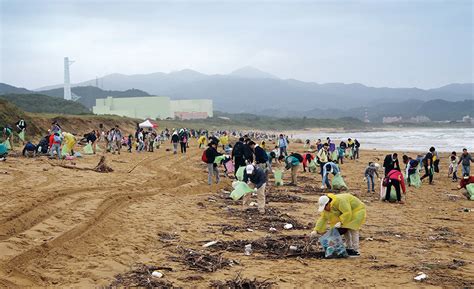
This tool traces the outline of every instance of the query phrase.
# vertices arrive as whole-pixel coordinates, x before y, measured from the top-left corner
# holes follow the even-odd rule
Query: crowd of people
[[[197,146],[204,149],[201,158],[207,167],[209,185],[217,184],[221,181],[220,167],[224,168],[224,176],[246,183],[250,191],[242,195],[242,207],[248,211],[252,196],[256,196],[257,209],[260,214],[265,214],[267,188],[271,175],[280,186],[283,171],[288,170],[291,176],[289,186],[297,186],[301,167],[303,172],[318,174],[321,178],[321,189],[327,193],[319,198],[318,204],[320,215],[311,236],[325,231],[328,223],[332,230],[337,230],[347,240],[347,255],[352,256],[359,256],[359,231],[366,219],[366,209],[364,203],[350,193],[338,193],[341,186],[335,187],[336,180],[344,183],[341,165],[348,160],[359,160],[361,143],[356,139],[341,140],[338,145],[328,137],[324,142],[319,139],[314,142],[308,139],[301,146],[297,145],[293,146],[293,141],[288,135],[271,133],[216,130],[212,132],[204,129],[199,130],[183,128],[165,129],[159,132],[153,127],[141,127],[137,124],[134,134],[125,135],[118,125],[106,130],[102,128],[93,130],[78,138],[71,133],[63,131],[59,123],[54,121],[46,134],[35,144],[25,139],[27,125],[24,120],[19,120],[15,125],[15,130],[7,125],[3,130],[3,141],[0,145],[0,155],[4,161],[9,149],[13,150],[15,135],[23,145],[22,154],[26,157],[35,157],[45,155],[56,159],[78,157],[82,154],[76,150],[78,144],[83,144],[83,153],[96,154],[99,149],[99,143],[103,144],[105,153],[120,154],[124,146],[129,153],[153,152],[168,141],[173,154],[186,154],[192,138],[196,140]],[[425,154],[416,156],[402,155],[402,161],[406,168],[401,167],[397,153],[387,154],[384,159],[382,166],[374,161],[369,162],[362,173],[367,184],[367,193],[376,192],[376,180],[381,181],[380,195],[383,201],[405,204],[402,197],[410,186],[419,187],[425,179],[431,186],[434,182],[435,173],[439,173],[440,157],[435,148],[431,147]],[[470,177],[470,165],[474,160],[465,148],[460,155],[453,151],[450,157],[448,177],[455,181],[461,178],[460,188],[464,188],[474,181],[474,177]],[[461,166],[461,177],[457,176]],[[378,172],[383,169],[383,174]]]

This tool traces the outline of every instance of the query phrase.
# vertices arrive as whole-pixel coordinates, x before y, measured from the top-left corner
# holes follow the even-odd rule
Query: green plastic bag
[[[339,173],[335,175],[332,181],[332,188],[337,190],[345,188],[345,189],[349,189],[348,188],[343,178],[340,173]]]
[[[474,184],[469,184],[466,186],[468,197],[469,199],[474,201]]]
[[[19,133],[18,134],[19,138],[23,141],[25,140],[25,131],[23,130]]]
[[[7,150],[11,150],[10,142],[7,140],[3,142],[3,146],[4,144]]]
[[[89,142],[88,144],[84,146],[83,150],[84,154],[93,154],[93,149],[91,144]]]
[[[221,162],[221,161],[225,159],[225,156],[217,156],[216,158],[215,156],[215,160],[214,163],[219,165]]]
[[[338,159],[338,155],[336,151],[333,151],[331,155],[332,162],[333,161],[337,161]]]
[[[349,149],[348,157],[351,158],[353,157],[353,154],[352,149]]]
[[[68,148],[65,144],[64,146],[63,144],[61,152],[61,156],[65,156],[69,154]]]
[[[241,168],[240,166],[236,173],[236,176],[237,180],[242,181],[243,181],[244,176],[245,166],[242,166]]]
[[[277,186],[282,186],[283,184],[283,171],[279,170],[275,170],[274,172],[275,184]]]
[[[247,185],[247,183],[240,181],[236,184],[236,185],[233,191],[231,192],[230,197],[235,201],[239,200],[241,198],[246,194],[251,192],[254,191],[254,190]]]
[[[315,161],[313,160],[309,163],[308,168],[310,172],[316,172],[317,170],[317,165]]]
[[[410,185],[415,187],[416,188],[420,188],[422,184],[419,173],[416,173],[409,176],[410,184]]]

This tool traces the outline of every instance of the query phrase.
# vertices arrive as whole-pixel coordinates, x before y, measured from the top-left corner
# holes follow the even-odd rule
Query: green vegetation
[[[84,114],[91,114],[91,112],[83,105],[74,101],[70,101],[49,96],[40,94],[3,94],[5,95],[0,95],[0,99],[6,100],[14,104],[21,109],[25,111],[39,113],[73,114],[75,115]]]

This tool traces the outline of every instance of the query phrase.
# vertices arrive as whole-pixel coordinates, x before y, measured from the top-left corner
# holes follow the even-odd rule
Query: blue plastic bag
[[[319,239],[319,241],[324,250],[325,254],[325,258],[344,258],[348,256],[344,243],[341,236],[336,228],[332,228],[322,236]]]

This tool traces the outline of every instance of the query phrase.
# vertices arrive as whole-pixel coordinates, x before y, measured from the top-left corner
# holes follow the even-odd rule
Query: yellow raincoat
[[[205,145],[206,141],[206,137],[204,136],[200,136],[198,140],[198,144],[200,144]]]
[[[347,193],[342,194],[328,194],[328,197],[332,199],[330,211],[323,211],[316,223],[314,230],[320,233],[325,232],[328,221],[332,228],[336,223],[341,222],[341,227],[354,230],[359,230],[361,226],[365,223],[366,215],[366,211],[365,204],[356,197]]]
[[[222,135],[219,140],[220,140],[220,143],[224,146],[228,145],[229,141],[229,139],[227,135]]]
[[[70,133],[65,133],[64,136],[64,146],[66,147],[67,153],[70,153],[71,151],[74,147],[76,143],[76,138]]]

